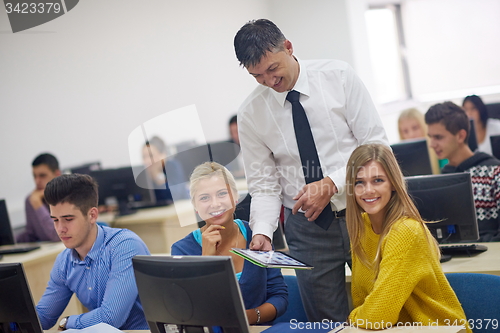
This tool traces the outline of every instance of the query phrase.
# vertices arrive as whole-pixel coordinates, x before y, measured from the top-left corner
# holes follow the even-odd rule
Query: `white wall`
[[[149,119],[175,109],[192,104],[196,104],[207,140],[219,140],[228,138],[227,121],[256,84],[244,69],[240,68],[235,56],[232,44],[234,34],[249,19],[267,16],[266,0],[250,0],[173,1],[157,0],[140,1],[124,0],[85,0],[60,18],[23,32],[12,34],[5,11],[0,10],[0,126],[0,198],[5,198],[15,224],[24,223],[23,199],[33,188],[30,163],[35,156],[44,151],[52,152],[59,158],[62,167],[98,160],[106,167],[123,166],[129,164],[128,136],[133,129]]]

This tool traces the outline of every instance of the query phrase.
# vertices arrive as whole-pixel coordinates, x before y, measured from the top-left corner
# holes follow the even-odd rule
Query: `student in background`
[[[97,183],[89,175],[75,174],[58,176],[46,185],[45,197],[50,206],[50,213],[56,230],[66,249],[58,255],[51,272],[47,289],[36,307],[43,329],[47,330],[54,326],[74,293],[79,300],[90,312],[61,318],[59,322],[59,330],[72,329],[81,329],[101,323],[106,323],[122,330],[144,330],[148,328],[139,298],[132,265],[132,258],[136,255],[150,255],[149,250],[142,240],[131,230],[111,228],[97,225],[98,211],[97,207],[98,199]]]
[[[249,324],[258,324],[270,322],[284,313],[288,304],[288,295],[287,288],[280,270],[271,268],[262,268],[230,252],[231,248],[248,248],[252,237],[252,232],[249,227],[248,222],[233,218],[238,196],[234,177],[225,167],[215,162],[207,162],[195,168],[190,179],[190,192],[192,203],[200,217],[206,222],[205,226],[192,232],[183,239],[173,244],[171,252],[172,255],[216,255],[231,256],[236,274],[240,286]]]
[[[440,254],[437,243],[427,228],[418,211],[408,194],[402,173],[390,148],[379,144],[368,144],[360,146],[354,150],[347,164],[347,225],[351,242],[353,264],[351,285],[354,310],[349,315],[349,321],[358,327],[370,329],[381,329],[403,324],[430,326],[431,325],[446,326],[453,322],[466,323],[465,314],[454,292],[443,273],[439,260]]]
[[[44,190],[48,182],[61,174],[58,161],[52,154],[44,153],[37,156],[32,163],[32,171],[36,187],[28,196],[25,201],[26,226],[25,231],[17,236],[17,242],[58,241],[60,240],[54,227],[53,221],[50,216],[49,207],[44,197]]]
[[[500,119],[489,118],[486,106],[480,97],[476,95],[471,95],[464,98],[462,105],[468,117],[474,120],[474,127],[478,146],[477,150],[492,155],[492,149],[490,140],[490,136],[499,135],[500,133]]]
[[[402,111],[399,116],[398,121],[398,127],[400,138],[400,140],[404,140],[421,139],[427,138],[427,127],[425,123],[424,116],[420,111],[415,108],[411,108]],[[433,174],[439,174],[441,167],[445,165],[448,162],[445,160],[438,160],[438,159],[434,151],[429,147],[429,157],[431,162],[431,166]]]
[[[157,136],[154,136],[145,144],[142,151],[143,163],[146,168],[147,166],[147,172],[153,183],[156,199],[159,204],[171,204],[174,198],[179,199],[185,199],[189,198],[187,187],[180,187],[170,188],[167,177],[175,181],[175,184],[180,184],[188,181],[180,163],[176,159],[167,158],[167,147],[163,140]],[[165,174],[168,169],[168,175]]]
[[[459,106],[451,102],[446,102],[431,106],[425,115],[425,120],[428,126],[428,134],[430,138],[431,145],[440,159],[448,159],[449,163],[442,169],[442,173],[467,172],[471,174],[477,218],[480,236],[479,242],[500,241],[500,161],[484,152],[472,152],[467,143],[470,123],[464,110]]]

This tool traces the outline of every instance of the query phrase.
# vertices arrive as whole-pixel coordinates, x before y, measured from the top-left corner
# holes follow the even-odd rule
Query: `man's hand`
[[[224,226],[218,225],[210,225],[203,231],[202,236],[202,255],[217,255],[217,251],[219,244],[220,246],[221,238],[220,230],[225,229]]]
[[[252,250],[271,251],[272,247],[270,238],[266,236],[261,234],[256,234],[258,235],[254,235],[250,244],[250,249]]]
[[[338,192],[337,187],[329,177],[322,178],[322,180],[310,183],[305,185],[293,199],[297,201],[292,210],[292,214],[296,214],[300,208],[305,212],[305,217],[310,221],[314,221],[320,214],[330,201],[331,197]]]
[[[42,207],[43,203],[44,194],[44,190],[40,190],[36,189],[31,193],[29,200],[34,209],[36,210],[41,207]]]

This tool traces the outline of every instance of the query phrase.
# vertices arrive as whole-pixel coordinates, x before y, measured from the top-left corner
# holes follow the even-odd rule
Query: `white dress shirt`
[[[335,184],[339,192],[330,199],[334,210],[341,210],[345,208],[345,192],[346,164],[353,150],[359,145],[369,142],[379,142],[389,145],[381,120],[368,92],[359,78],[347,63],[335,60],[318,60],[298,61],[300,66],[299,76],[293,89],[301,93],[300,99],[308,118],[316,145],[324,177],[329,176]],[[241,105],[238,114],[238,128],[249,191],[252,197],[250,223],[254,234],[263,234],[272,239],[272,234],[276,228],[282,202],[285,207],[292,208],[296,201],[292,199],[305,184],[304,176],[293,125],[291,104],[286,101],[287,92],[279,93],[260,84]]]

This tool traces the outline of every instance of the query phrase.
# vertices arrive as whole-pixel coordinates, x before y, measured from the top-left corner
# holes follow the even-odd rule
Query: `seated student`
[[[398,119],[398,128],[401,141],[402,140],[422,139],[426,138],[427,127],[424,120],[424,115],[418,110],[414,108],[410,108],[402,111],[401,112]],[[446,160],[438,160],[438,159],[435,153],[432,149],[429,149],[429,157],[431,162],[431,166],[433,174],[440,174],[440,166],[444,166],[447,162]]]
[[[100,323],[106,323],[120,329],[136,330],[149,329],[139,299],[131,258],[137,255],[150,255],[148,248],[138,236],[129,230],[104,227],[96,224],[98,213],[97,205],[98,201],[97,183],[89,175],[70,174],[57,177],[47,184],[45,191],[45,197],[50,206],[51,216],[59,237],[67,248],[57,256],[50,277],[47,289],[36,307],[43,329],[47,330],[54,326],[74,293],[89,312],[62,318],[59,323],[60,330],[85,328]]]
[[[165,143],[161,138],[154,136],[145,144],[142,151],[143,163],[145,167],[147,167],[148,174],[154,185],[154,189],[157,202],[161,204],[171,204],[174,198],[179,199],[188,199],[189,197],[187,187],[180,188],[176,187],[174,191],[178,191],[173,194],[172,193],[173,188],[169,187],[167,176],[165,170],[169,171],[168,178],[175,179],[177,184],[184,182],[188,182],[181,165],[177,160],[167,158],[166,147]]]
[[[471,174],[475,205],[481,242],[500,241],[500,161],[485,153],[481,152],[472,153],[467,143],[470,123],[464,110],[459,106],[451,102],[446,102],[431,106],[425,115],[425,119],[428,126],[428,133],[432,146],[439,158],[447,158],[450,162],[442,169],[442,173],[467,172]]]
[[[54,155],[44,153],[37,156],[32,163],[32,169],[36,187],[27,197],[25,201],[26,226],[25,231],[17,236],[17,242],[56,241],[60,240],[54,227],[52,219],[50,216],[49,208],[44,198],[44,190],[47,183],[54,178],[61,174],[58,161]]]
[[[191,176],[190,183],[190,193],[192,202],[198,214],[207,224],[201,228],[196,230],[172,245],[171,255],[218,255],[231,256],[241,290],[249,324],[257,324],[269,322],[283,314],[286,310],[288,303],[288,295],[287,288],[280,270],[263,268],[246,261],[241,257],[229,252],[233,248],[248,248],[252,237],[252,233],[247,222],[233,218],[237,196],[237,191],[234,178],[230,172],[223,166],[214,162],[207,162],[196,167]]]
[[[484,103],[480,97],[476,95],[471,95],[464,98],[462,105],[468,117],[474,120],[474,126],[478,147],[477,151],[480,151],[492,155],[492,150],[490,136],[499,135],[500,133],[500,119],[490,118],[489,117],[487,109]]]
[[[407,192],[403,175],[390,148],[381,144],[366,144],[355,149],[348,162],[346,175],[347,201],[346,221],[351,242],[352,258],[352,299],[354,308],[348,318],[351,323],[362,328],[381,329],[398,325],[411,324],[447,326],[454,322],[465,323],[466,319],[463,309],[442,270],[439,259],[440,255],[437,243],[427,228],[413,202]]]

